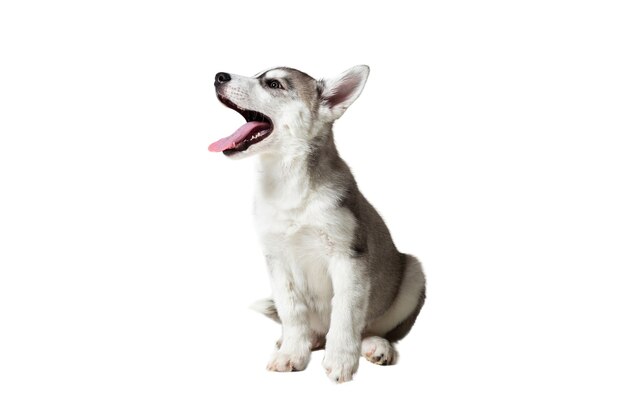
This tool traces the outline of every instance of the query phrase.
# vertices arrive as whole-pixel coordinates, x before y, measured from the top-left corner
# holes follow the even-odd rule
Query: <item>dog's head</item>
[[[316,80],[303,72],[289,68],[275,68],[264,72],[254,77],[246,77],[221,72],[216,74],[214,83],[218,99],[228,107],[238,112],[246,119],[246,123],[232,134],[210,145],[209,150],[238,158],[262,152],[308,149],[310,141],[325,129],[329,128],[359,96],[366,82],[370,70],[365,64],[350,69],[333,79]]]

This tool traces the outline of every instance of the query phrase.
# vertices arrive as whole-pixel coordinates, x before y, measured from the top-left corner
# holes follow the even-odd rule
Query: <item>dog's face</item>
[[[318,81],[303,72],[288,68],[275,68],[264,72],[254,77],[247,77],[224,73],[218,73],[215,78],[215,86],[218,99],[228,107],[238,112],[246,119],[246,123],[231,135],[212,144],[208,150],[222,153],[233,158],[239,158],[262,152],[278,152],[306,150],[311,140],[324,128],[332,124],[361,93],[369,73],[369,68],[365,66],[357,66],[345,72],[335,79]]]

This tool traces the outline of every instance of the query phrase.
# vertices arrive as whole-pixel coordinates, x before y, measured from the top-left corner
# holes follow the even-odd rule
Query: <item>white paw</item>
[[[273,354],[267,366],[267,370],[278,372],[285,372],[300,371],[305,369],[310,359],[310,352],[302,353],[289,353],[279,350]]]
[[[327,350],[324,357],[323,366],[326,371],[326,373],[331,381],[338,383],[346,382],[352,380],[352,377],[358,368],[359,360],[359,356],[358,352],[354,353],[351,353],[347,351],[341,351]]]
[[[392,365],[396,362],[398,355],[392,344],[387,340],[381,337],[374,336],[363,338],[361,350],[361,354],[370,362],[380,365]]]

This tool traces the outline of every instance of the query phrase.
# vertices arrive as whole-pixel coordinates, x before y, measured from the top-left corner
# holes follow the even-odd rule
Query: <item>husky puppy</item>
[[[256,222],[271,279],[272,298],[255,303],[253,307],[282,324],[282,336],[267,366],[268,370],[282,372],[303,370],[309,362],[312,350],[325,347],[323,366],[331,380],[339,383],[351,380],[358,367],[360,354],[371,362],[382,365],[393,364],[398,357],[393,344],[409,332],[425,300],[425,279],[420,263],[415,257],[398,251],[382,218],[360,192],[348,166],[339,155],[333,139],[332,125],[361,94],[369,74],[369,66],[354,66],[334,79],[317,80],[298,70],[280,67],[249,77],[220,72],[215,77],[217,100],[244,116],[246,123],[232,134],[210,145],[209,150],[222,153],[233,160],[258,154],[259,174],[255,206]]]

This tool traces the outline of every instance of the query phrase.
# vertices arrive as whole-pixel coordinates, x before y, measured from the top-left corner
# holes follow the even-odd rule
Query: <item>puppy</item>
[[[255,217],[271,279],[272,298],[256,302],[254,307],[282,324],[282,337],[267,367],[271,371],[286,372],[303,370],[309,362],[312,350],[325,347],[323,366],[331,380],[339,383],[351,380],[358,367],[360,354],[373,363],[384,365],[393,364],[398,357],[393,344],[409,332],[425,301],[425,278],[420,263],[415,257],[398,251],[382,218],[361,193],[348,166],[338,154],[333,137],[332,125],[361,94],[369,74],[368,66],[355,66],[334,78],[317,80],[298,70],[282,67],[269,70],[250,78],[222,72],[216,74],[214,83],[218,100],[244,117],[247,122],[229,136],[210,145],[209,150],[237,159],[257,154],[260,169],[255,204]]]

